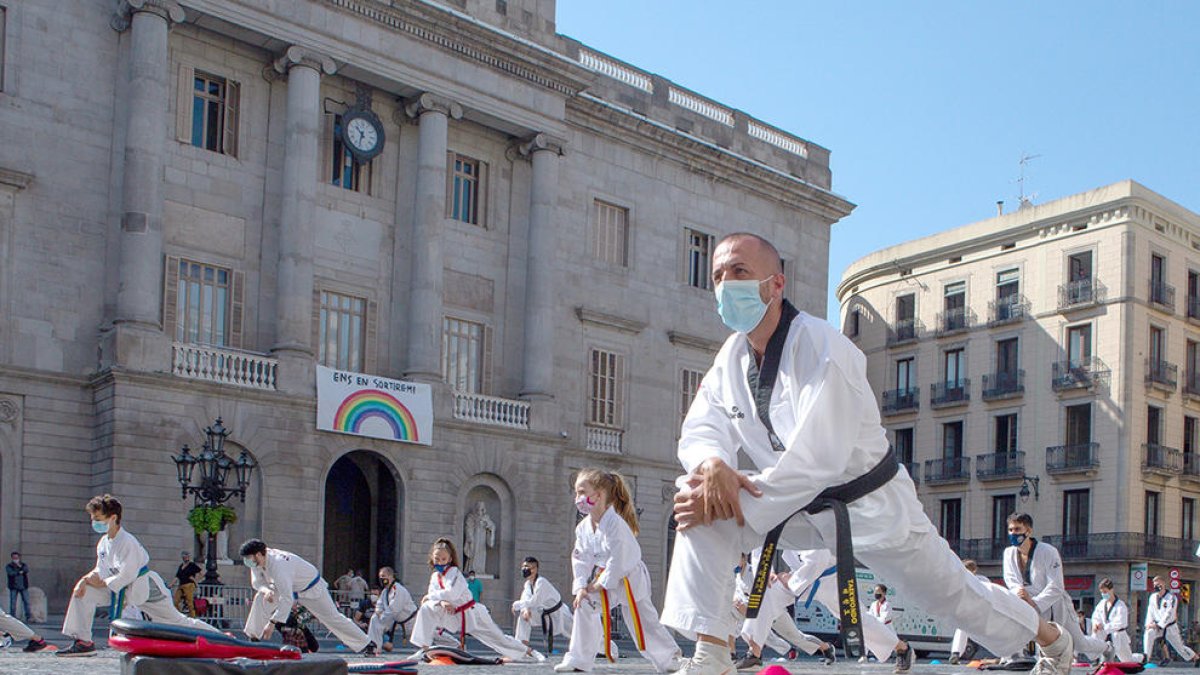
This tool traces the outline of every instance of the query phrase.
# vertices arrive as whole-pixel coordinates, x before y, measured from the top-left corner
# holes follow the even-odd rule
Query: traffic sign
[[[1181,578],[1181,574],[1179,568],[1171,568],[1169,572],[1169,578],[1176,581]]]

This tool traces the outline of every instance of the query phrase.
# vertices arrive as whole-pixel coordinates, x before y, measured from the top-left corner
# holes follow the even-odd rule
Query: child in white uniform
[[[379,570],[378,578],[381,585],[381,589],[375,610],[369,621],[367,635],[371,642],[379,646],[385,651],[391,651],[392,644],[384,641],[384,634],[398,624],[402,624],[415,615],[417,606],[408,590],[396,580],[394,570],[386,565]]]
[[[516,615],[514,636],[524,644],[528,645],[534,619],[537,618],[547,633],[547,651],[552,653],[553,639],[555,635],[569,636],[573,626],[573,616],[570,609],[562,600],[559,592],[550,581],[540,576],[540,563],[535,557],[529,556],[524,559],[521,569],[524,582],[521,598],[512,604],[512,612]]]
[[[1098,585],[1103,598],[1095,607],[1092,617],[1092,633],[1095,638],[1107,640],[1112,646],[1119,662],[1133,662],[1131,642],[1128,632],[1129,612],[1126,603],[1116,596],[1113,581],[1108,578],[1103,578]]]
[[[657,610],[652,604],[650,579],[637,541],[638,525],[633,503],[623,478],[618,474],[596,469],[583,469],[575,481],[576,507],[584,516],[575,529],[576,540],[572,556],[575,619],[568,652],[555,670],[559,672],[577,671],[586,672],[593,669],[597,653],[611,638],[610,611],[615,605],[622,608],[624,619],[638,649],[658,673],[666,672],[674,666],[680,653],[679,647],[660,621]]]
[[[512,660],[544,661],[545,656],[500,631],[484,605],[475,601],[459,568],[455,547],[449,539],[439,537],[431,546],[429,562],[432,571],[426,594],[420,602],[409,641],[421,651],[433,645],[435,632],[440,628],[457,632],[463,641],[469,633],[505,658]]]
[[[1182,639],[1177,622],[1178,599],[1175,595],[1166,591],[1166,579],[1157,575],[1153,580],[1156,591],[1148,596],[1145,629],[1143,636],[1143,652],[1146,656],[1147,661],[1151,660],[1152,649],[1156,640],[1161,637],[1182,657],[1195,665],[1200,663],[1200,656],[1190,649]]]
[[[791,577],[790,571],[777,575],[773,575],[763,597],[756,617],[743,619],[740,636],[750,646],[750,652],[734,665],[740,670],[762,666],[761,652],[763,647],[769,647],[782,654],[787,654],[790,646],[801,650],[810,655],[820,651],[824,664],[831,665],[836,659],[832,645],[799,630],[786,609],[797,600],[788,583]],[[739,574],[736,581],[737,593],[735,609],[744,616],[746,602],[750,593],[751,579],[760,550],[756,550],[752,558],[743,557],[742,566],[734,571]]]
[[[14,640],[29,640],[22,650],[24,652],[36,652],[46,650],[49,646],[43,638],[21,621],[0,609],[0,635],[7,635]]]
[[[127,606],[136,606],[154,622],[185,626],[206,631],[220,632],[203,622],[183,615],[174,606],[171,595],[160,576],[148,568],[149,555],[136,538],[121,527],[122,505],[115,497],[105,494],[91,499],[85,507],[91,519],[93,530],[103,535],[97,543],[97,565],[76,583],[68,607],[62,632],[75,640],[68,649],[55,652],[58,657],[93,656],[96,650],[92,639],[92,626],[96,608],[110,606],[110,618],[120,618]]]

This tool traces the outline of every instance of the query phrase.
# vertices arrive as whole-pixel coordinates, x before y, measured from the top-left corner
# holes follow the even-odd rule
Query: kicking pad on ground
[[[504,663],[503,659],[496,657],[481,657],[460,649],[449,647],[433,646],[421,651],[421,658],[432,665],[496,665]]]
[[[1037,664],[1035,659],[1019,658],[1003,663],[989,664],[981,666],[980,670],[995,671],[1023,671],[1028,672]]]
[[[122,660],[121,675],[347,675],[349,671],[345,660],[332,656],[301,660],[269,661],[241,658],[223,660],[210,658],[170,658],[127,654]]]
[[[300,651],[293,647],[282,648],[265,643],[242,640],[220,633],[200,630],[181,626],[126,619],[118,619],[111,623],[112,634],[108,641],[109,647],[134,655],[169,657],[211,658],[216,659],[244,658],[262,660],[298,660],[301,656]]]

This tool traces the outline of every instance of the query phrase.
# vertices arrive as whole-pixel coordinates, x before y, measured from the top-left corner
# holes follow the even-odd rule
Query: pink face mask
[[[584,495],[581,495],[576,498],[575,503],[578,511],[581,515],[588,516],[592,511],[595,504],[594,500]]]

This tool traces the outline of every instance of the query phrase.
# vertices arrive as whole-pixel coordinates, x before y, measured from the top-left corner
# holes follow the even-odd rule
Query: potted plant
[[[209,506],[197,505],[188,513],[187,519],[193,528],[197,536],[203,540],[209,535],[215,535],[221,531],[228,525],[237,521],[237,514],[231,507],[224,505]]]

